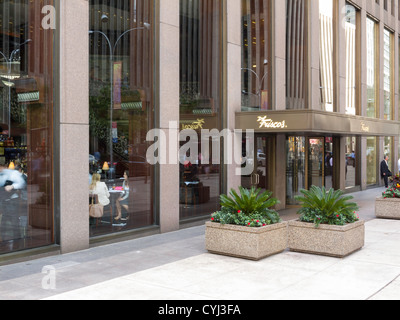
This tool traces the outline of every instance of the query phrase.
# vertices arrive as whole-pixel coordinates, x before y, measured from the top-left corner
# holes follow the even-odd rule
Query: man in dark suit
[[[381,176],[384,180],[385,184],[385,187],[388,188],[389,184],[389,177],[393,176],[392,175],[391,171],[389,169],[388,164],[389,156],[385,155],[385,157],[383,161],[381,163]]]

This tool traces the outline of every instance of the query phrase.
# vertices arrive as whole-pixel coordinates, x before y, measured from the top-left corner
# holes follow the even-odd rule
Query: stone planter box
[[[400,199],[385,199],[381,197],[378,197],[375,202],[375,213],[377,218],[386,219],[391,219],[400,220]]]
[[[306,223],[298,221],[289,221],[289,242],[288,246],[291,251],[306,253],[343,258],[361,249],[365,243],[365,222],[361,221],[343,226],[320,225],[317,229],[313,223]]]
[[[250,228],[241,226],[229,225],[223,225],[211,222],[206,222],[206,249],[211,253],[219,254],[252,260],[260,260],[269,256],[285,251],[287,247],[288,231],[286,222],[259,228]]]

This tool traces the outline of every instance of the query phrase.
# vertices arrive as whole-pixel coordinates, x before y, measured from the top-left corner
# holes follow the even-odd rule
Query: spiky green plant
[[[246,215],[250,215],[256,212],[261,212],[272,207],[280,203],[276,198],[272,198],[272,192],[268,191],[262,192],[262,190],[254,187],[250,189],[239,187],[239,195],[233,188],[230,192],[230,196],[224,195],[220,195],[220,202],[222,207],[236,211],[240,211]]]
[[[220,195],[221,210],[212,214],[211,217],[211,221],[223,224],[230,224],[251,227],[261,227],[281,222],[279,214],[271,208],[280,203],[276,198],[272,198],[272,192],[268,191],[261,192],[263,191],[254,187],[249,190],[239,186],[239,194],[233,189],[231,190],[229,195]]]
[[[349,200],[354,200],[354,196],[344,196],[344,191],[331,189],[328,192],[325,187],[320,188],[313,185],[309,190],[301,190],[302,196],[296,196],[295,199],[301,203],[302,207],[298,212],[301,216],[301,220],[311,222],[308,220],[313,220],[318,226],[320,223],[335,224],[342,224],[354,222],[358,220],[356,213],[359,209],[358,204]]]

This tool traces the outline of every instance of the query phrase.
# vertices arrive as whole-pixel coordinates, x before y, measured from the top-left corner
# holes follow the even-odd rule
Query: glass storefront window
[[[307,22],[308,2],[304,0],[286,0],[286,7],[287,10],[286,15],[287,26],[286,41],[286,109],[306,109],[307,75]]]
[[[331,176],[333,171],[333,157],[332,153],[324,154],[324,142],[325,142],[323,138],[309,138],[308,141],[308,170],[307,174],[308,182],[308,187],[315,186],[322,187],[324,184],[324,175]]]
[[[320,72],[321,104],[322,110],[333,112],[334,110],[334,86],[333,63],[333,0],[319,0],[320,20]]]
[[[377,138],[375,137],[368,137],[367,140],[367,149],[366,153],[367,157],[367,185],[374,185],[378,183],[377,178],[378,174],[377,169]]]
[[[334,152],[334,141],[333,137],[325,137],[325,144],[324,157],[325,165],[324,174],[325,182],[324,186],[329,190],[329,189],[334,188],[335,180],[335,172],[336,168],[335,165],[335,161],[334,161],[337,156]]]
[[[270,54],[270,11],[270,1],[254,0],[242,0],[242,111],[272,110],[271,103],[270,80],[271,71]]]
[[[358,154],[357,137],[346,137],[345,156],[345,172],[346,184],[346,188],[352,188],[358,185]]]
[[[389,30],[385,29],[384,32],[384,120],[392,120],[393,114],[393,54],[393,34]]]
[[[346,37],[346,114],[352,115],[356,115],[356,111],[357,96],[356,96],[359,78],[356,73],[356,53],[358,49],[358,41],[357,18],[357,12],[356,8],[352,5],[346,3],[345,9],[346,15],[344,25]]]
[[[54,31],[50,29],[42,29],[40,19],[42,7],[46,5],[53,5],[53,1],[0,1],[0,167],[0,254],[54,244],[53,211],[53,111],[54,94],[53,71]]]
[[[90,190],[96,200],[105,205],[103,218],[90,218],[91,237],[154,225],[153,199],[154,177],[153,169],[146,160],[146,153],[149,145],[146,141],[147,132],[153,128],[154,120],[154,96],[153,59],[154,55],[153,34],[153,17],[154,6],[153,1],[141,0],[124,0],[112,2],[104,0],[90,0],[90,54],[89,58],[90,76],[90,148],[88,156],[90,166],[89,179],[91,183]]]
[[[376,118],[377,116],[377,105],[378,97],[377,74],[376,70],[378,70],[378,57],[377,42],[378,38],[377,31],[378,30],[377,25],[371,18],[367,18],[367,26],[366,30],[367,36],[367,117]]]
[[[393,138],[391,137],[385,137],[384,140],[384,155],[387,155],[389,158],[388,162],[389,170],[391,170],[393,172],[394,165],[394,161],[396,161],[395,157],[394,159],[393,146],[394,148],[393,142]]]
[[[201,129],[221,130],[222,126],[223,101],[222,94],[222,43],[223,2],[218,0],[196,0],[190,1],[180,0],[180,6],[180,130],[191,129],[197,131],[199,144],[199,153],[195,160],[190,153],[181,156],[180,163],[180,216],[182,220],[198,216],[204,216],[219,209],[219,197],[221,193],[221,174],[222,167],[219,153],[211,146],[216,142],[213,137],[207,141],[201,141]],[[206,143],[210,143],[208,155],[202,148]]]
[[[400,142],[399,140],[398,151],[398,155],[397,159],[394,160],[397,161],[398,169],[397,173],[395,174],[400,174]]]

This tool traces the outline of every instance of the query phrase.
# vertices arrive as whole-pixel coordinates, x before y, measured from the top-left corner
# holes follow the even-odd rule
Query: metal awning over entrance
[[[236,128],[241,130],[252,129],[260,133],[300,133],[331,134],[346,136],[362,135],[363,136],[398,136],[400,133],[400,122],[383,120],[363,117],[346,115],[335,113],[313,110],[286,110],[282,111],[240,112],[236,113]]]

